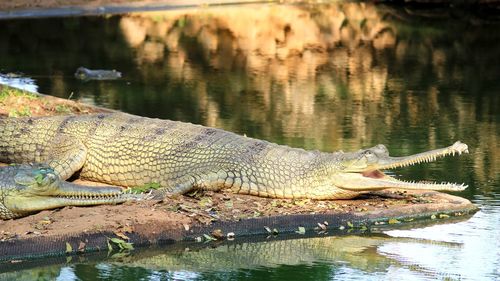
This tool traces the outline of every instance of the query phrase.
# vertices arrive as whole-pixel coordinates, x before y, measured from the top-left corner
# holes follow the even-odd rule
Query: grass
[[[96,112],[96,110],[76,102],[50,97],[46,97],[29,92],[4,85],[0,85],[0,117],[10,117],[45,116],[67,114],[76,114]]]
[[[7,109],[6,115],[9,117],[18,117],[31,116],[32,114],[30,104],[39,98],[35,94],[22,90],[6,86],[0,85],[0,104]]]
[[[36,99],[39,97],[34,94],[29,92],[14,88],[6,86],[0,85],[0,103],[2,103],[6,101],[9,97],[20,97],[30,99]]]

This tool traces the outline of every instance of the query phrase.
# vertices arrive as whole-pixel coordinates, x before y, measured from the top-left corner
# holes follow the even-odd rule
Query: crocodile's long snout
[[[398,157],[389,156],[384,146],[378,146],[365,151],[363,157],[353,163],[352,167],[348,167],[348,172],[336,175],[335,182],[336,186],[347,190],[364,191],[391,188],[426,190],[453,191],[460,191],[465,189],[468,185],[445,182],[441,183],[427,182],[420,182],[399,180],[384,173],[381,170],[391,169],[413,165],[424,162],[431,162],[437,159],[445,156],[465,153],[469,152],[467,144],[458,141],[448,147],[428,151],[408,156]],[[362,162],[361,164],[356,162]]]

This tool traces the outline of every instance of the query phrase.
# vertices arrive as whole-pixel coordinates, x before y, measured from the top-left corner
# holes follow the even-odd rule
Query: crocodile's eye
[[[57,176],[51,171],[47,171],[45,175],[44,181],[46,184],[50,184],[56,181],[57,180]]]
[[[368,150],[364,152],[363,155],[367,160],[368,161],[375,161],[377,157],[376,153],[372,152],[374,151]]]
[[[37,188],[38,187],[44,188],[49,185],[50,185],[56,181],[57,180],[57,176],[55,174],[52,170],[53,169],[42,169],[44,168],[36,170],[32,173],[33,183],[36,183]]]

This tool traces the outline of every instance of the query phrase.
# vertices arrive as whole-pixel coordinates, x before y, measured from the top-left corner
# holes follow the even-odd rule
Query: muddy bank
[[[35,1],[29,0],[15,0],[13,1],[0,1],[0,10],[9,10],[32,9],[45,9],[50,8],[73,7],[81,7],[92,8],[99,7],[105,5],[130,4],[131,3],[153,3],[166,2],[164,1],[155,1],[133,0],[93,0],[89,1],[85,0],[40,0]]]
[[[388,192],[367,195],[354,200],[336,200],[328,201],[269,199],[245,195],[237,195],[227,192],[209,192],[192,196],[167,197],[162,201],[131,202],[119,205],[104,205],[92,207],[69,207],[53,210],[47,210],[31,216],[14,220],[0,221],[0,263],[20,262],[45,256],[70,255],[98,251],[109,251],[110,239],[117,238],[136,247],[185,241],[193,241],[207,243],[219,240],[236,240],[251,236],[260,235],[278,236],[294,234],[320,236],[378,232],[382,229],[394,229],[448,222],[466,219],[478,209],[467,200],[451,195],[435,192],[414,192],[410,193]]]
[[[74,236],[84,233],[111,232],[124,234],[133,232],[150,237],[160,232],[177,233],[171,237],[176,241],[197,234],[193,229],[202,228],[212,229],[215,225],[223,223],[233,223],[234,227],[239,227],[234,223],[252,219],[258,219],[286,216],[303,215],[306,220],[309,214],[312,220],[314,216],[327,215],[336,220],[335,214],[348,220],[336,224],[332,221],[319,220],[310,222],[316,227],[342,229],[354,228],[356,223],[361,228],[360,222],[366,220],[365,228],[371,225],[395,225],[419,219],[440,220],[468,214],[476,208],[467,200],[459,197],[437,192],[411,192],[387,191],[370,194],[351,200],[327,200],[323,201],[313,200],[268,199],[247,195],[238,195],[225,191],[220,192],[204,192],[191,195],[167,197],[161,201],[152,201],[130,202],[118,205],[104,205],[92,207],[69,207],[53,210],[46,210],[30,216],[14,220],[0,221],[0,241],[65,235]],[[291,225],[275,225],[277,232]],[[229,232],[245,233],[245,229],[233,229]],[[206,235],[212,232],[207,230]]]
[[[0,19],[33,17],[74,16],[124,13],[131,12],[164,10],[186,8],[214,6],[232,4],[255,3],[260,2],[255,0],[243,0],[239,1],[231,0],[208,0],[204,1],[194,0],[175,0],[171,1],[161,0],[95,0],[91,1],[77,0],[65,0],[61,1],[53,0],[40,0],[36,1],[22,0],[17,0],[13,1],[0,1]]]

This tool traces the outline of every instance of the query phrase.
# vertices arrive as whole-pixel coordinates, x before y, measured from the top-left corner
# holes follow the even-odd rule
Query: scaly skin
[[[83,206],[105,204],[114,204],[123,202],[134,198],[135,194],[123,194],[120,187],[92,187],[74,184],[60,180],[52,168],[45,165],[36,164],[34,165],[19,165],[0,167],[0,219],[11,219],[25,216],[38,211],[67,206]]]
[[[119,113],[78,116],[59,116],[55,117],[7,119],[0,120],[0,161],[11,163],[43,162],[53,167],[62,179],[67,179],[78,170],[82,179],[129,187],[155,183],[160,184],[162,193],[183,193],[196,188],[215,190],[230,188],[237,193],[280,198],[345,199],[354,197],[363,192],[389,188],[444,190],[463,190],[466,186],[454,184],[409,183],[397,180],[382,173],[378,169],[388,169],[433,160],[437,157],[457,153],[467,152],[467,145],[457,142],[452,146],[405,157],[390,157],[386,148],[382,145],[352,153],[326,153],[287,147],[238,135],[221,130],[186,123],[148,118]]]

